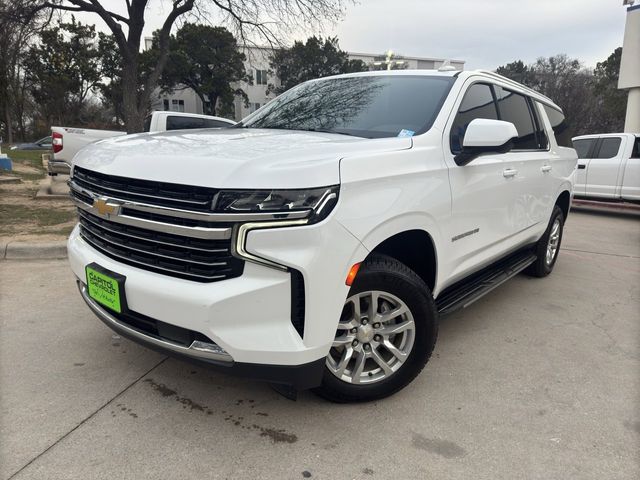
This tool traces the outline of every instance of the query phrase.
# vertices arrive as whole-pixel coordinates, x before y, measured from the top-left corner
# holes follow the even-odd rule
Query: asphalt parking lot
[[[361,405],[334,405],[304,392],[295,403],[281,397],[264,384],[228,377],[154,353],[112,334],[83,304],[65,261],[32,262],[0,261],[0,390],[1,394],[0,475],[2,479],[174,478],[347,479],[569,479],[640,479],[640,221],[638,217],[572,212],[567,223],[562,249],[554,274],[542,280],[518,276],[466,310],[448,317],[442,324],[434,356],[423,373],[406,389],[387,400]]]

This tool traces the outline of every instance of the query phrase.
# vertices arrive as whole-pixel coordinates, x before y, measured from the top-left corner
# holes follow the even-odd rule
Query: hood
[[[368,139],[328,133],[282,130],[230,128],[218,130],[188,130],[149,134],[128,135],[103,140],[83,148],[73,159],[73,165],[110,175],[190,185],[220,188],[301,188],[339,184],[339,161],[350,154],[375,153],[412,148],[411,138],[396,138]]]

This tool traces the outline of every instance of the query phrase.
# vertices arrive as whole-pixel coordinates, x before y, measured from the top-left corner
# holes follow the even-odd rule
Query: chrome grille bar
[[[204,262],[190,258],[182,258],[175,256],[157,253],[156,251],[150,250],[145,250],[131,246],[125,243],[121,244],[113,241],[103,236],[101,236],[90,228],[88,228],[86,224],[83,224],[86,230],[95,236],[99,236],[100,240],[120,248],[125,248],[132,251],[164,258],[169,260],[214,267],[215,266],[227,266],[227,262]]]
[[[77,211],[81,219],[83,219],[95,225],[100,228],[109,232],[135,239],[142,240],[168,246],[182,248],[210,253],[224,253],[230,251],[226,248],[218,248],[210,249],[184,245],[177,243],[173,243],[166,241],[161,241],[153,238],[149,238],[137,235],[127,232],[119,231],[97,223],[96,218],[86,213],[82,210]]]
[[[75,167],[73,176],[74,182],[79,182],[84,187],[101,194],[110,195],[111,192],[127,195],[136,196],[159,200],[167,202],[177,202],[186,206],[190,205],[204,209],[208,208],[215,193],[211,192],[211,198],[204,200],[186,200],[181,198],[169,197],[156,194],[152,195],[133,191],[133,192],[113,187],[105,186],[105,183],[114,183],[111,179],[117,179],[126,187],[128,182],[133,180],[122,177],[109,176],[95,172],[91,172],[81,168]],[[151,185],[159,185],[161,182],[150,182],[138,179],[137,183],[147,183]],[[90,179],[93,175],[98,181],[101,178],[108,177],[108,179],[104,180],[99,183]]]
[[[130,211],[137,211],[178,218],[183,219],[187,219],[210,223],[223,222],[221,223],[255,221],[285,220],[307,218],[311,212],[310,209],[278,213],[214,213],[198,212],[127,200],[115,196],[109,196],[110,200],[119,203],[123,209]],[[68,183],[71,190],[87,197],[93,198],[98,196],[96,193],[88,190],[76,182],[72,179]]]
[[[214,228],[196,227],[176,225],[168,223],[138,218],[127,215],[119,215],[102,217],[97,209],[92,205],[88,204],[76,196],[72,194],[71,197],[75,205],[79,208],[93,214],[122,224],[129,225],[158,232],[197,238],[214,240],[227,239],[231,239],[231,227],[221,228]]]
[[[195,279],[209,281],[220,280],[228,277],[225,275],[210,275],[212,276],[194,274],[187,272],[177,272],[171,269],[159,266],[147,264],[149,263],[136,260],[109,250],[99,245],[88,237],[85,232],[81,231],[81,237],[94,248],[104,253],[108,256],[116,257],[122,260],[126,263],[133,263],[143,267],[143,268],[150,269],[147,267],[152,267],[153,270],[160,270],[174,275],[178,273],[182,276],[186,276]]]

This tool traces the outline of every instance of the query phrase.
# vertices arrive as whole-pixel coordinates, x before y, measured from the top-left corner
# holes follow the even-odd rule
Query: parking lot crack
[[[640,256],[636,255],[631,255],[619,254],[602,252],[598,252],[586,250],[567,248],[563,247],[563,250],[577,252],[582,253],[586,253],[598,255],[610,256],[626,258],[632,258],[636,259],[640,258]]]
[[[75,431],[82,426],[118,398],[139,382],[145,377],[167,360],[168,356],[162,359],[130,383],[120,391],[85,418],[63,435],[24,465],[8,477],[8,480],[12,480],[24,470],[52,449]]]

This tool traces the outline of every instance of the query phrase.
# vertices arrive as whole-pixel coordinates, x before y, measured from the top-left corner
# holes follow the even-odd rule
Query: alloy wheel
[[[560,234],[561,226],[560,219],[556,218],[552,226],[548,241],[546,252],[546,257],[545,259],[547,266],[550,266],[553,262],[557,253],[559,245],[560,239]]]
[[[366,291],[351,296],[346,300],[333,344],[326,361],[327,368],[339,379],[351,384],[371,384],[384,380],[398,371],[407,359],[412,350],[415,338],[415,323],[412,313],[404,302],[393,294],[381,291]]]

